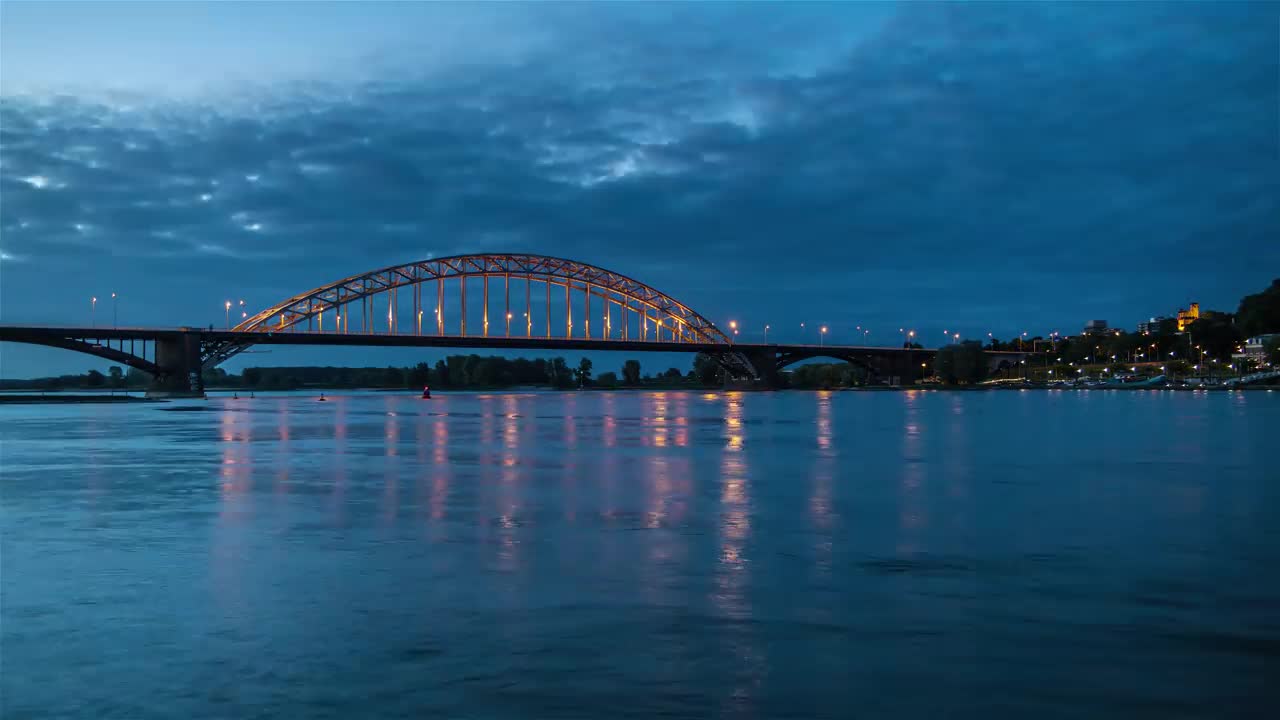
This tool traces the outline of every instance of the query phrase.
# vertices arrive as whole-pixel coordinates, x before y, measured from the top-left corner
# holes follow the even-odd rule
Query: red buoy
[[[428,386],[424,386],[422,395],[422,399],[431,399],[430,391]]]

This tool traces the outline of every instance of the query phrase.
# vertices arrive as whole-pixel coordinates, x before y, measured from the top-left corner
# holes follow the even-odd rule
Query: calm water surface
[[[175,404],[0,407],[1,550],[0,713],[5,718],[466,717],[470,718],[765,717],[1274,717],[1280,669],[1280,393],[1094,392],[956,393],[597,393],[451,394],[428,401],[391,394],[214,398],[203,412],[172,412]]]

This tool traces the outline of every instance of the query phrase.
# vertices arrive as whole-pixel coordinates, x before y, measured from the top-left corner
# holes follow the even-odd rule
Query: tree
[[[558,357],[553,359],[548,369],[548,379],[553,386],[559,388],[564,388],[571,387],[573,383],[573,374],[562,357]]]
[[[253,367],[243,369],[242,376],[243,384],[248,387],[256,387],[261,381],[261,369],[254,367]]]
[[[408,381],[413,388],[429,386],[431,382],[431,367],[425,362],[418,362],[408,374]]]
[[[151,376],[145,372],[136,368],[129,368],[126,377],[126,384],[130,387],[144,387],[150,384],[151,380]]]
[[[1241,301],[1236,314],[1236,320],[1241,333],[1247,337],[1251,337],[1280,331],[1280,278],[1277,278],[1262,292],[1244,297]]]
[[[640,384],[641,367],[639,362],[633,359],[625,360],[622,370],[622,376],[624,384],[629,385],[636,385]]]
[[[118,366],[110,366],[108,372],[112,388],[113,387],[119,388],[123,386],[124,382],[124,374],[122,368]]]
[[[683,375],[677,368],[671,367],[663,373],[662,377],[671,381],[683,379]]]
[[[448,366],[444,360],[438,360],[435,365],[434,370],[434,375],[433,379],[435,383],[440,386],[446,386],[450,385],[450,376]]]
[[[1280,364],[1280,337],[1273,337],[1264,344],[1265,356],[1267,362],[1274,364]]]
[[[618,383],[618,377],[614,372],[609,371],[600,374],[596,380],[597,385],[608,388],[617,387]]]
[[[987,359],[981,343],[977,341],[967,341],[957,345],[948,345],[939,350],[935,359],[935,373],[941,381],[948,384],[967,383],[976,383],[986,378],[987,370]]]
[[[95,369],[87,372],[86,384],[90,387],[100,387],[105,384],[106,377],[100,372]]]
[[[705,353],[699,353],[694,357],[692,374],[693,378],[705,385],[712,385],[716,384],[720,377],[720,369],[718,363],[710,356]]]
[[[228,374],[224,369],[216,367],[203,371],[202,375],[203,381],[206,387],[219,386],[224,386],[228,384]]]
[[[404,371],[400,368],[389,366],[383,370],[380,385],[383,387],[405,387]]]
[[[579,386],[582,387],[590,384],[592,368],[593,363],[590,359],[583,357],[579,363],[576,372],[576,378]]]
[[[1228,358],[1242,339],[1239,329],[1233,322],[1232,316],[1220,313],[1205,313],[1202,317],[1191,324],[1188,329],[1192,342],[1203,349],[1206,358]],[[1188,355],[1194,359],[1199,359],[1199,350],[1194,354]]]

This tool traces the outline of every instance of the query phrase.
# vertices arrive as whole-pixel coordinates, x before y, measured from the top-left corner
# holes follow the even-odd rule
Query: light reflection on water
[[[545,717],[764,716],[842,717],[853,706],[905,717],[1035,715],[1054,709],[1092,716],[1222,715],[1227,699],[1261,697],[1279,651],[1277,545],[1269,538],[1280,512],[1270,447],[1280,427],[1280,396],[1260,394],[570,392],[438,395],[431,401],[389,393],[211,399],[203,412],[168,412],[169,406],[0,407],[3,448],[3,708],[5,717],[237,715],[377,717],[400,714]]]

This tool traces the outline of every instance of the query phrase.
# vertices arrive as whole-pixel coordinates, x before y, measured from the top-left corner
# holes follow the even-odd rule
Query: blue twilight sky
[[[90,296],[119,292],[121,324],[221,324],[226,297],[261,306],[356,271],[445,254],[508,250],[555,254],[598,264],[647,281],[721,323],[735,317],[752,333],[769,322],[777,339],[800,340],[799,322],[831,325],[833,342],[852,341],[855,324],[872,328],[871,341],[891,342],[900,326],[917,327],[926,341],[950,328],[967,335],[1072,332],[1094,317],[1125,326],[1192,301],[1227,310],[1280,274],[1280,3],[624,4],[4,3],[0,3],[0,322],[87,323]],[[103,363],[69,353],[7,344],[0,372],[9,377],[78,371]],[[242,356],[236,364],[410,362],[421,352],[301,350]]]

